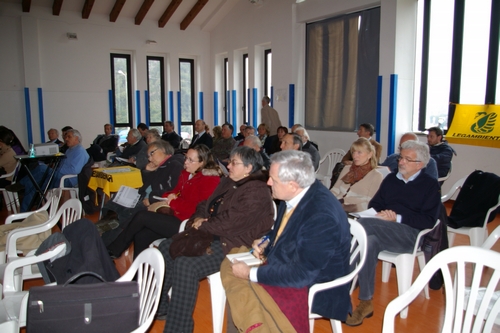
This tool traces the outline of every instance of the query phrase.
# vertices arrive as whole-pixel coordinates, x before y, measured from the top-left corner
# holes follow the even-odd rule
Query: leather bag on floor
[[[76,275],[63,285],[35,287],[31,288],[28,301],[27,324],[27,333],[89,332],[97,333],[122,332],[130,332],[138,327],[139,317],[139,292],[137,282],[106,282],[90,284],[70,284],[83,275],[93,275],[104,281],[99,275],[91,272],[83,272]]]

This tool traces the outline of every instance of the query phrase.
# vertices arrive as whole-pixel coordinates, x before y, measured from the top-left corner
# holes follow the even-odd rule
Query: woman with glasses
[[[154,241],[161,238],[168,238],[178,233],[179,227],[182,221],[190,217],[195,211],[197,204],[209,197],[220,182],[221,170],[215,162],[209,148],[202,144],[189,149],[185,155],[184,168],[174,189],[163,194],[163,199],[148,206],[148,210],[138,212],[115,240],[107,246],[110,256],[117,258],[134,242],[134,259]],[[150,151],[150,161],[155,159],[155,152]]]
[[[174,258],[170,255],[171,239],[164,240],[159,247],[165,260],[165,275],[160,304],[158,311],[158,319],[165,317],[166,321],[164,332],[171,333],[183,332],[188,333],[193,331],[194,323],[192,316],[197,296],[199,280],[209,275],[219,271],[221,262],[231,248],[244,246],[250,249],[254,239],[260,238],[272,228],[274,211],[270,190],[266,183],[267,178],[261,171],[263,162],[258,152],[251,148],[243,146],[232,149],[228,163],[229,177],[223,178],[219,185],[208,199],[198,204],[196,211],[190,218],[187,224],[187,230],[194,228],[201,230],[213,235],[213,240],[208,251],[201,256],[178,256]],[[170,300],[168,294],[171,287],[172,291]]]
[[[377,170],[377,161],[375,149],[368,139],[364,138],[360,138],[352,144],[350,149],[353,160],[353,164],[345,166],[338,178],[331,191],[341,203],[344,209],[348,213],[355,212],[359,212],[367,209],[369,202],[378,190],[383,179],[383,175]]]

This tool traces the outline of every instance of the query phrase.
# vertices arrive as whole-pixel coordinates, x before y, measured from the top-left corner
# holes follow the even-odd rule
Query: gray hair
[[[58,137],[59,135],[59,134],[58,130],[54,128],[50,128],[47,132],[48,135],[51,131],[55,131]]]
[[[162,140],[157,140],[159,141],[150,142],[152,143],[148,144],[148,149],[151,148],[155,147],[154,148],[162,150],[166,155],[174,155],[174,149],[169,142]]]
[[[417,156],[417,159],[423,163],[424,167],[427,166],[428,163],[430,159],[430,154],[428,145],[424,143],[419,141],[410,140],[405,142],[401,145],[401,150],[405,149],[414,150]]]
[[[265,96],[261,99],[264,101],[268,104],[270,103],[270,98],[268,96]]]
[[[276,163],[279,164],[278,176],[281,182],[288,182],[293,181],[297,183],[301,188],[305,188],[311,185],[315,182],[315,173],[310,154],[301,151],[290,150],[278,152],[272,155],[271,160],[272,164]]]
[[[138,129],[132,129],[128,132],[130,132],[134,138],[138,141],[142,138],[142,136]]]
[[[299,127],[295,128],[294,133],[298,134],[302,139],[303,143],[305,143],[310,139],[309,135],[307,131],[304,127],[301,126],[297,126]],[[299,134],[299,131],[303,132],[301,133],[303,134]]]
[[[151,136],[155,138],[157,140],[161,139],[160,133],[159,133],[158,129],[154,128],[147,130],[146,131],[146,137],[150,135]]]
[[[71,129],[66,131],[66,134],[71,133],[73,134],[73,136],[77,137],[80,144],[81,144],[82,140],[82,136],[80,132],[78,130],[74,129]]]
[[[249,136],[245,138],[245,142],[248,142],[253,146],[261,147],[262,146],[262,142],[261,141],[257,136],[253,135],[249,135]]]

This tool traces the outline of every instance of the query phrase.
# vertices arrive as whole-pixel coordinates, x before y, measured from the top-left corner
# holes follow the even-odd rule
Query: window
[[[224,58],[224,92],[223,90],[224,96],[224,104],[223,108],[224,112],[224,122],[229,122],[229,111],[230,113],[229,106],[229,89],[228,85],[229,79],[229,67],[228,58]]]
[[[271,98],[271,107],[273,98],[271,89],[272,85],[271,75],[272,75],[272,49],[268,49],[264,51],[264,95],[265,95]]]
[[[122,135],[121,131],[127,131],[132,127],[132,98],[131,75],[131,56],[126,54],[117,54],[113,53],[110,55],[111,63],[111,78],[113,101],[113,120],[116,133]]]
[[[376,124],[377,89],[379,71],[380,7],[367,10],[321,21],[307,24],[306,29],[306,46],[305,121],[306,127],[317,130],[352,131],[357,128],[359,123],[369,123]]]
[[[416,74],[414,97],[414,110],[418,110],[414,115],[414,127],[421,131],[433,126],[439,126],[446,130],[452,119],[455,104],[500,104],[500,99],[498,87],[499,42],[498,33],[500,21],[500,6],[498,1],[486,0],[445,0],[435,1],[425,0],[419,2],[418,12],[419,18],[419,29]]]
[[[195,112],[195,93],[194,89],[195,85],[194,78],[194,59],[179,59],[180,100],[181,112],[181,130],[179,131],[189,133],[189,137],[193,137],[194,132]]]
[[[148,120],[150,128],[158,128],[161,134],[163,130],[163,124],[165,121],[165,101],[164,68],[164,57],[159,57],[147,56],[147,73],[148,95],[148,108],[149,106]]]
[[[249,108],[248,91],[249,87],[248,82],[249,78],[248,74],[248,54],[243,54],[243,77],[242,98],[243,104],[242,108],[243,116],[242,118],[244,123],[249,123],[250,119]]]

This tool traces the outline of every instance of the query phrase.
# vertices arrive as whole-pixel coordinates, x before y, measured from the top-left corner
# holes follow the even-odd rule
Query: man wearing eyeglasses
[[[378,261],[378,253],[385,250],[397,253],[412,253],[418,233],[424,229],[432,228],[437,221],[440,205],[440,188],[436,179],[421,171],[426,167],[430,158],[428,146],[422,142],[409,140],[404,142],[401,146],[398,164],[398,172],[389,174],[383,181],[378,191],[369,203],[369,207],[376,210],[376,218],[363,218],[359,221],[363,226],[367,234],[367,256],[365,264],[359,273],[359,305],[345,323],[350,326],[356,326],[361,325],[364,319],[372,316],[373,312],[372,300],[374,292],[375,271]]]
[[[389,155],[386,159],[381,165],[388,167],[391,172],[398,172],[398,163],[400,152]],[[424,170],[428,174],[433,178],[438,179],[438,173],[436,163],[436,161],[431,157],[427,165]],[[406,132],[408,133],[403,134],[400,140],[398,150],[400,150],[403,143],[410,140],[417,141],[419,140],[416,134],[411,132]]]

